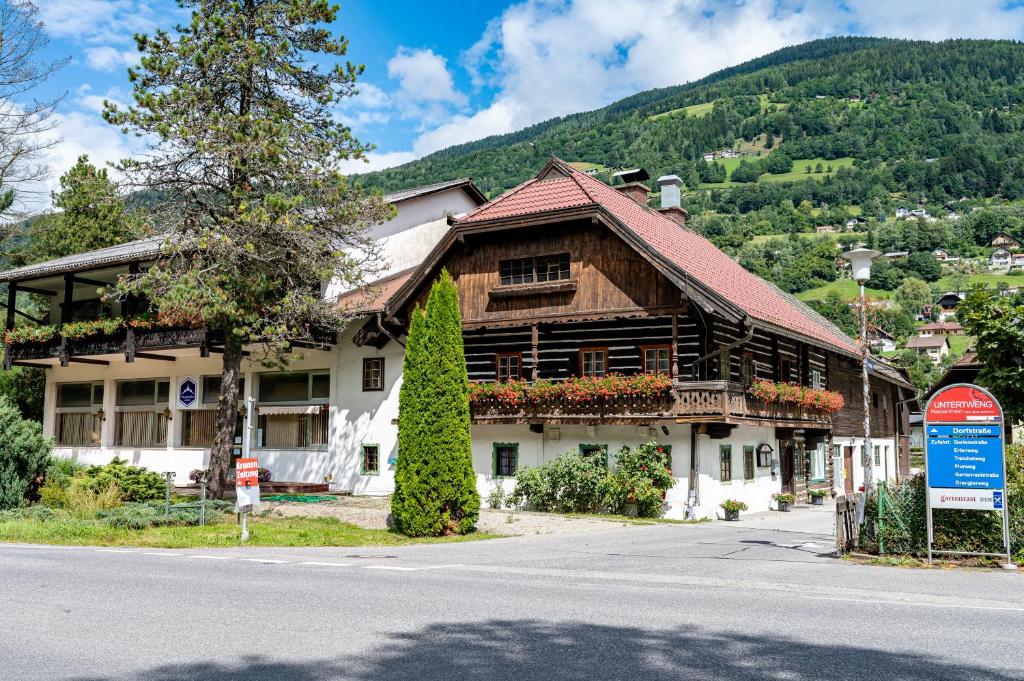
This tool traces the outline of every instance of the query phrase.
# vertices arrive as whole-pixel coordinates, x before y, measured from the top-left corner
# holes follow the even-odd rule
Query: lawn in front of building
[[[232,547],[240,545],[240,526],[233,522],[199,526],[153,526],[138,530],[121,527],[112,527],[99,520],[80,520],[72,518],[57,518],[42,520],[30,517],[0,520],[0,542],[47,544],[168,548]],[[390,530],[366,529],[328,517],[264,517],[256,515],[249,519],[250,538],[247,545],[262,547],[393,546],[412,544],[456,542],[497,538],[502,535],[484,533],[436,538],[408,538]]]

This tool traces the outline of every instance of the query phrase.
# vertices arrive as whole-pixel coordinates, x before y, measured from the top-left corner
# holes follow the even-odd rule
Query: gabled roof
[[[486,196],[476,187],[471,178],[461,178],[453,180],[441,182],[385,193],[385,200],[391,203],[397,203],[455,188],[460,188],[464,191],[479,205],[487,201]]]
[[[931,336],[913,336],[907,340],[906,348],[910,349],[927,349],[938,348],[948,344],[948,338],[944,335],[935,335]]]
[[[629,244],[644,254],[684,288],[691,297],[709,297],[733,311],[736,318],[747,316],[753,320],[848,355],[859,355],[859,347],[839,329],[802,303],[746,270],[705,238],[665,217],[657,211],[642,206],[617,190],[575,169],[560,159],[553,158],[536,176],[466,215],[455,223],[456,228],[493,222],[504,223],[522,217],[590,208],[606,217]],[[439,257],[448,246],[444,240],[431,255]],[[415,275],[405,289],[417,286]]]
[[[959,323],[953,322],[931,322],[920,326],[917,330],[918,332],[925,331],[960,331],[964,329]]]
[[[163,234],[143,239],[30,265],[0,273],[0,282],[22,281],[63,274],[89,269],[111,266],[155,258],[160,255],[162,245],[167,238]]]
[[[413,267],[389,275],[380,279],[370,282],[359,288],[343,293],[338,297],[337,302],[342,308],[363,313],[374,313],[381,312],[386,304],[395,293],[410,277],[417,268]]]

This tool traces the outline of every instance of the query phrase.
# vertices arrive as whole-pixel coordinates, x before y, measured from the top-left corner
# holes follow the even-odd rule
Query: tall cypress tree
[[[392,503],[392,514],[397,530],[412,536],[439,535],[474,531],[479,514],[480,500],[472,464],[468,386],[457,288],[446,270],[432,287],[425,313],[416,310],[411,321],[400,400],[398,463],[396,467],[396,491]]]

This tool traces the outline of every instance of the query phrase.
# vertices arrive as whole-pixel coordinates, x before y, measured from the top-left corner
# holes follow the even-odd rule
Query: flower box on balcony
[[[803,386],[792,383],[778,383],[766,380],[757,380],[749,391],[752,397],[770,408],[781,409],[791,413],[795,412],[813,418],[826,417],[842,409],[844,405],[844,399],[839,392]]]
[[[614,374],[603,377],[578,377],[557,382],[541,380],[531,384],[523,381],[513,381],[502,383],[475,383],[470,385],[470,402],[474,413],[498,415],[529,412],[556,415],[659,413],[667,409],[671,401],[671,379],[667,376],[656,374],[629,376]]]

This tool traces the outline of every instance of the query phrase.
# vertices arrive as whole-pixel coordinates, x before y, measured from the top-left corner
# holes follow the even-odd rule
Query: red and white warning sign
[[[985,392],[969,385],[954,385],[942,390],[933,397],[928,406],[924,421],[931,423],[1001,422],[1001,411],[999,405]]]
[[[236,504],[239,509],[249,506],[255,506],[260,503],[259,474],[258,460],[254,458],[238,458],[236,462]]]

